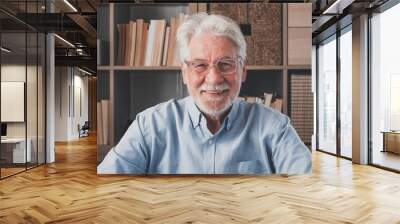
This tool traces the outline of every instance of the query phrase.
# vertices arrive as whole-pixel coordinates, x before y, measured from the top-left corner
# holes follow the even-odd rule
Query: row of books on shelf
[[[250,103],[256,103],[261,104],[267,107],[270,107],[280,112],[282,112],[282,107],[283,101],[281,98],[277,98],[276,95],[276,93],[263,93],[265,94],[261,97],[247,96],[238,97],[239,100],[243,100]]]
[[[147,22],[142,19],[132,20],[125,24],[117,24],[118,45],[117,58],[117,62],[119,65],[132,66],[178,66],[179,64],[178,51],[176,41],[176,36],[177,30],[188,15],[181,13],[175,17],[171,17],[168,25],[166,19],[154,20]]]

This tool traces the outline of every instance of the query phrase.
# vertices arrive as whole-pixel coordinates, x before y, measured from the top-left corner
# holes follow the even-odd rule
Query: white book
[[[263,104],[263,100],[259,97],[256,97],[255,102],[259,104]]]
[[[148,36],[146,44],[145,57],[144,65],[147,66],[151,66],[152,64],[153,53],[156,28],[156,20],[151,20],[150,23],[149,27]]]
[[[264,105],[267,107],[270,107],[271,102],[273,94],[268,93],[264,93],[264,99],[265,97],[264,101]]]
[[[255,103],[256,101],[256,97],[246,97],[246,101],[249,103]]]

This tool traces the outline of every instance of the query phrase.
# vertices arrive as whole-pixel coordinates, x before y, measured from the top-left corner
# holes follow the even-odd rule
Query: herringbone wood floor
[[[56,148],[56,163],[40,167],[7,179],[0,181],[0,223],[172,223],[348,223],[400,223],[400,175],[372,167],[355,165],[348,161],[318,152],[313,153],[313,174],[309,176],[139,176],[97,176],[96,171],[96,148],[94,136],[66,144],[58,144]]]

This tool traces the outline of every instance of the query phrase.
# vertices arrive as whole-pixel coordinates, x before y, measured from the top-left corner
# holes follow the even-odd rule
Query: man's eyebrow
[[[234,59],[234,57],[229,56],[225,56],[220,58],[217,60],[226,59]]]
[[[224,57],[217,58],[215,61],[228,59],[233,60],[235,59],[235,57],[227,56],[222,56]],[[206,59],[202,58],[195,58],[191,60],[194,61],[201,61],[210,62]]]
[[[193,61],[204,61],[208,62],[208,60],[203,58],[194,58]]]

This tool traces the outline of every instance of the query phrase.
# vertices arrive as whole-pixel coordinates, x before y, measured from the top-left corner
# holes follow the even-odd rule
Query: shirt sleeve
[[[140,117],[137,116],[117,145],[111,149],[102,162],[98,165],[97,170],[98,174],[141,174],[146,173],[148,157],[145,143],[141,128],[139,124]]]
[[[285,117],[285,121],[277,128],[278,133],[275,139],[275,148],[272,155],[276,173],[281,174],[307,174],[311,173],[312,165],[312,160],[310,151],[304,144],[297,134],[295,130],[291,124],[289,118]]]

